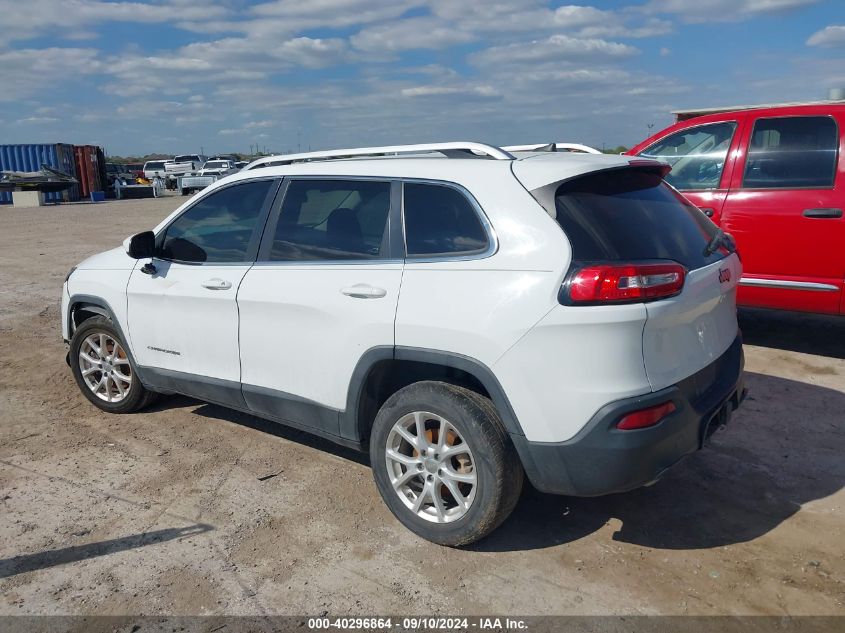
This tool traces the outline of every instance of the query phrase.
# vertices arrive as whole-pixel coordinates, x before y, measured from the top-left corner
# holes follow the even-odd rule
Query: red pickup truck
[[[830,101],[811,104],[791,104],[674,112],[678,122],[630,149],[628,154],[661,159],[673,166],[666,180],[735,238],[744,269],[738,296],[740,305],[830,314],[845,314],[845,159],[845,102]]]

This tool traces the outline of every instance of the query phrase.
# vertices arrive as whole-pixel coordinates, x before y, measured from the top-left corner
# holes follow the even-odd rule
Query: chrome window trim
[[[744,276],[739,280],[739,285],[754,287],[765,287],[822,292],[838,292],[840,289],[837,285],[814,282],[809,282],[768,279]]]
[[[447,262],[476,261],[488,258],[496,254],[499,248],[498,236],[488,217],[479,203],[466,187],[455,182],[428,178],[413,178],[390,176],[362,175],[312,174],[302,175],[284,175],[285,182],[296,180],[346,180],[399,182],[401,187],[406,182],[418,184],[428,184],[446,186],[455,189],[466,198],[475,212],[487,236],[488,246],[482,251],[460,254],[448,254],[432,256],[408,256],[404,218],[404,186],[400,198],[401,206],[400,210],[402,239],[405,258],[399,259],[340,260],[272,261],[257,259],[253,265],[264,267],[272,266],[287,267],[371,265],[398,264],[425,264]]]
[[[499,244],[496,232],[483,209],[476,199],[464,186],[453,182],[434,179],[412,178],[398,178],[403,185],[401,200],[402,235],[405,248],[405,264],[474,261],[489,258],[498,252]],[[462,253],[422,255],[418,256],[409,255],[407,251],[404,198],[404,185],[406,183],[446,186],[455,189],[466,198],[475,212],[487,237],[487,247],[483,250]]]
[[[315,267],[325,268],[328,267],[346,267],[359,265],[364,266],[394,266],[403,264],[405,260],[397,259],[380,259],[358,260],[352,259],[350,260],[315,260],[303,261],[299,260],[295,261],[267,261],[263,260],[257,261],[253,264],[255,267],[268,268],[281,267],[279,268],[296,267],[302,268]]]
[[[332,180],[355,181],[374,181],[387,183],[392,191],[396,178],[377,176],[313,175],[285,175],[280,177],[283,181],[266,222],[265,230],[275,232],[276,227],[288,188],[292,182],[302,180]],[[256,256],[254,265],[287,267],[292,266],[310,266],[343,265],[362,264],[367,265],[391,263],[403,263],[403,260],[380,258],[341,260],[343,259],[325,260],[275,260],[261,259],[264,237],[263,235]],[[393,200],[391,196],[391,208],[389,208],[383,240],[389,237],[388,233],[391,229],[390,224]],[[272,243],[272,232],[268,236],[268,242]]]
[[[211,185],[205,188],[203,194],[198,196],[196,200],[192,200],[178,215],[174,217],[155,234],[156,252],[160,247],[159,239],[166,235],[168,228],[190,210],[209,196],[234,186],[262,181],[268,181],[275,182],[275,188],[271,185],[268,195],[269,200],[265,198],[264,205],[258,215],[251,242],[256,239],[256,230],[263,231],[269,213],[273,206],[275,198],[278,194],[282,180],[279,176],[258,175],[254,178],[250,178],[234,181],[218,187]],[[153,260],[188,266],[250,266],[254,264],[256,258],[235,262],[194,262],[165,258],[154,255]],[[261,233],[257,234],[259,245]]]

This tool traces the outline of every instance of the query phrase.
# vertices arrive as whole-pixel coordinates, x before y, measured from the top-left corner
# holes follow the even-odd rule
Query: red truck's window
[[[748,152],[743,182],[743,188],[827,188],[833,186],[837,160],[838,130],[833,118],[825,116],[805,116],[801,117],[785,117],[760,119],[755,123]]]
[[[645,157],[653,158],[666,162],[672,166],[672,171],[665,179],[678,190],[698,190],[718,188],[730,143],[736,128],[736,122],[720,122],[685,129],[674,133],[662,139],[639,154]]]

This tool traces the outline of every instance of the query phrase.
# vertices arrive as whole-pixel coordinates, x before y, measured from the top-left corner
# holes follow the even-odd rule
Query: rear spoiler
[[[580,178],[598,173],[632,169],[658,172],[663,179],[672,169],[669,164],[655,160],[649,159],[635,158],[604,168],[581,172],[564,177],[534,188],[525,187],[529,192],[551,217],[556,218],[555,195],[559,187],[565,183]]]

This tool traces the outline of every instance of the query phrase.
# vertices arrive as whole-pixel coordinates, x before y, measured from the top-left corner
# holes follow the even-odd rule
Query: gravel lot
[[[741,314],[751,395],[728,429],[717,433],[710,448],[687,459],[653,488],[595,500],[552,497],[528,489],[511,519],[488,539],[465,551],[440,548],[416,538],[393,518],[378,497],[365,456],[258,419],[184,398],[165,398],[152,411],[125,416],[104,415],[82,398],[66,366],[59,327],[60,285],[69,268],[88,255],[118,245],[126,235],[152,227],[184,198],[69,205],[28,210],[0,207],[0,614],[470,614],[845,614],[845,320],[753,312]]]

